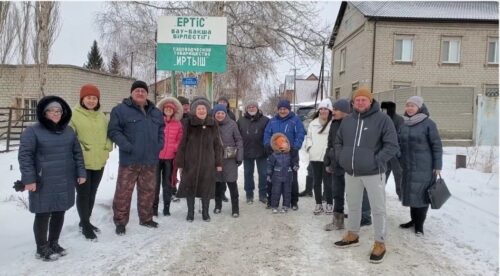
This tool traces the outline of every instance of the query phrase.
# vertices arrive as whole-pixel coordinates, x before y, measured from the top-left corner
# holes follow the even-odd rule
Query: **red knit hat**
[[[96,96],[99,100],[100,98],[100,92],[98,88],[95,85],[91,84],[86,84],[82,86],[80,92],[80,99],[82,99],[87,96]]]
[[[172,102],[167,102],[163,105],[163,109],[167,108],[167,107],[172,109],[175,113],[177,110],[176,105]]]

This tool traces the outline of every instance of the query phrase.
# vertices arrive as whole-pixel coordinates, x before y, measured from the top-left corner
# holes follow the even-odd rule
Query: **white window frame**
[[[487,51],[487,64],[499,64],[499,48],[498,37],[490,37],[488,38]],[[493,57],[493,61],[490,61],[490,51],[492,50],[490,46],[490,45],[493,41],[495,44],[493,51],[494,56]]]
[[[460,64],[461,60],[461,37],[443,37],[441,43],[441,63],[446,64]],[[456,60],[453,59],[453,54],[451,50],[453,48],[455,48],[456,56]],[[447,50],[445,44],[448,43],[448,47]],[[445,50],[446,48],[446,53],[445,54]]]
[[[394,40],[394,47],[393,60],[396,62],[413,62],[414,42],[414,40],[412,36],[396,36]],[[398,47],[397,46],[400,41],[401,45],[401,54],[399,57],[397,51]]]
[[[344,48],[340,50],[340,68],[339,73],[341,73],[345,72],[346,58],[346,48]]]

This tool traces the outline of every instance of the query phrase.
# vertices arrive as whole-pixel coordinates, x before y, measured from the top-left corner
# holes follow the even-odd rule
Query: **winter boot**
[[[59,245],[57,241],[52,241],[54,242],[50,242],[49,245],[53,252],[57,254],[61,257],[67,255],[67,251]]]
[[[335,230],[339,230],[344,229],[344,215],[343,213],[339,213],[335,212],[333,213],[334,217]]]
[[[232,216],[234,217],[238,217],[239,215],[239,202],[237,197],[233,198],[231,198],[232,210]]]
[[[381,242],[375,241],[370,257],[370,262],[373,263],[379,263],[383,262],[384,257],[386,252],[385,244]]]
[[[87,240],[96,241],[97,237],[94,231],[90,225],[90,223],[83,223],[82,226],[82,233],[85,237]]]
[[[186,219],[188,222],[192,222],[194,219],[194,207],[195,201],[194,197],[187,197],[186,199],[187,203],[188,211]]]
[[[355,246],[359,246],[359,236],[356,234],[352,232],[348,231],[346,235],[341,240],[334,243],[334,246],[338,248],[346,248]]]
[[[163,215],[165,216],[169,216],[171,215],[169,210],[170,206],[170,204],[165,204],[163,210]]]
[[[143,226],[147,227],[148,228],[158,228],[158,223],[154,221],[152,219],[150,220],[145,222],[141,222],[140,225]]]
[[[125,235],[126,231],[125,225],[116,225],[115,233],[120,236],[121,236]]]
[[[37,246],[36,258],[38,259],[42,259],[44,261],[54,261],[58,259],[59,257],[59,255],[52,250],[49,245],[50,244],[48,244],[41,246]]]
[[[411,221],[410,221],[406,223],[400,224],[399,227],[405,229],[407,229],[413,227],[415,224],[413,220]]]
[[[202,217],[205,222],[209,222],[210,221],[209,210],[209,206],[210,200],[208,199],[202,199]]]
[[[328,223],[328,224],[324,226],[324,230],[327,231],[331,231],[336,230],[335,217],[336,216],[332,216],[332,218],[333,218],[331,223]]]
[[[299,193],[298,196],[301,197],[307,196],[312,197],[313,195],[312,191],[313,187],[313,177],[309,175],[307,175],[306,178],[306,186],[305,190]]]

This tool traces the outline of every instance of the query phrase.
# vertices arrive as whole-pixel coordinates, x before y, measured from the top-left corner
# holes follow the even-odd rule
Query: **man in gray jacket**
[[[375,238],[375,243],[370,258],[371,263],[381,263],[385,255],[386,216],[385,205],[385,173],[388,161],[396,155],[399,150],[395,128],[390,118],[385,114],[381,112],[378,102],[374,101],[370,90],[362,87],[355,92],[352,99],[354,110],[352,114],[344,118],[337,132],[335,143],[335,157],[346,172],[345,178],[346,182],[346,196],[348,208],[347,234],[339,241],[335,242],[336,247],[344,248],[359,245],[359,235],[363,189],[366,189],[372,209]]]

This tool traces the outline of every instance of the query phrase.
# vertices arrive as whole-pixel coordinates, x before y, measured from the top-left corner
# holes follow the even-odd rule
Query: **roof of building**
[[[329,48],[333,47],[338,29],[341,22],[348,3],[357,9],[366,17],[381,20],[427,21],[456,22],[473,22],[498,23],[498,2],[494,1],[396,1],[366,1],[352,2],[343,1],[341,5],[329,43]]]

